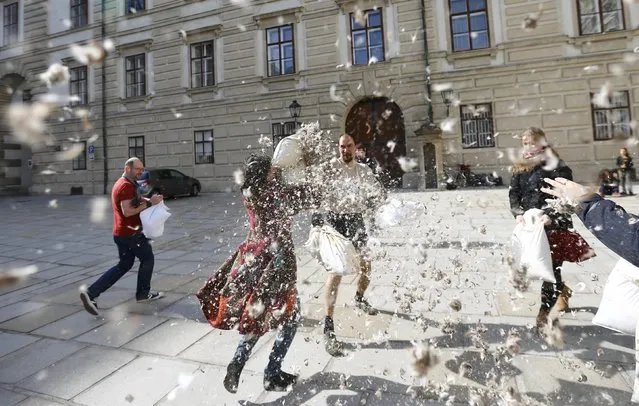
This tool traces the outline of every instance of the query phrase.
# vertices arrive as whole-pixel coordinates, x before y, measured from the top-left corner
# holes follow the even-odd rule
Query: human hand
[[[553,187],[541,187],[542,192],[561,199],[567,199],[573,201],[580,202],[586,200],[595,194],[592,188],[584,186],[578,183],[562,178],[550,179],[545,177],[544,181]]]
[[[517,216],[516,217],[516,222],[519,224],[523,224],[525,223],[525,219],[524,219],[523,215],[519,215]]]
[[[552,222],[551,218],[547,215],[543,214],[545,215],[541,216],[540,221],[546,226],[550,225]]]
[[[151,196],[150,200],[153,206],[154,205],[158,204],[163,201],[163,196],[161,195],[158,194]]]

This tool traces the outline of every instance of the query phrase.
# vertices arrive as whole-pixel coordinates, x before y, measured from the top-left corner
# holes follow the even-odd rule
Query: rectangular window
[[[488,21],[487,12],[487,0],[449,0],[450,12],[450,24],[453,48],[452,46],[453,51],[464,51],[487,48],[490,46]]]
[[[617,137],[631,137],[631,128],[630,124],[631,118],[630,112],[629,93],[627,90],[622,92],[616,92],[608,101],[608,106],[603,107],[592,105],[592,109],[594,130],[594,140],[608,140]]]
[[[580,34],[585,35],[622,30],[625,28],[624,16],[622,0],[577,0],[577,5],[579,17],[580,29]]]
[[[145,162],[144,151],[144,136],[139,136],[135,137],[128,137],[128,154],[129,158],[136,157],[140,159],[143,163]]]
[[[197,164],[205,164],[214,163],[214,156],[213,133],[212,129],[205,131],[194,131],[194,140],[195,162]]]
[[[286,137],[295,133],[300,126],[300,123],[290,122],[283,122],[279,123],[275,123],[272,125],[273,147],[274,148],[276,147],[280,140]]]
[[[126,8],[126,15],[138,13],[137,12],[145,10],[145,0],[125,0]]]
[[[86,141],[82,141],[80,142],[74,143],[82,146],[81,147],[82,153],[75,157],[72,162],[73,167],[72,165],[73,170],[86,170],[87,168],[87,163],[86,156],[87,150],[86,145]]]
[[[493,126],[492,108],[490,104],[478,104],[476,105],[461,105],[461,112],[462,144],[463,148],[481,148],[494,147],[495,145]]]
[[[270,28],[266,30],[267,42],[267,54],[268,76],[277,76],[295,73],[294,41],[293,30],[293,24],[289,24],[281,26]]]
[[[11,45],[18,42],[18,2],[4,6],[3,11],[3,46]]]
[[[88,23],[88,7],[87,0],[70,0],[70,12],[71,28],[78,28],[86,26]]]
[[[369,10],[364,12],[365,17],[363,21],[358,21],[354,12],[350,14],[351,36],[352,60],[353,65],[364,65],[385,60],[384,47],[384,38],[382,16],[381,10]]]
[[[78,67],[69,69],[70,76],[69,83],[69,94],[76,99],[70,103],[72,106],[83,105],[88,105],[87,74],[87,67],[85,66]]]
[[[145,54],[140,54],[136,55],[125,57],[126,93],[127,98],[143,96],[146,95],[145,58]]]
[[[208,41],[190,45],[191,71],[191,86],[194,88],[210,86],[214,85],[214,61],[213,56],[214,46],[213,41]]]

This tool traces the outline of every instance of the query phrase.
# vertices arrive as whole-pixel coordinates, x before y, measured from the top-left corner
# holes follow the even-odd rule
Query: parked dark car
[[[142,192],[147,195],[151,195],[157,193],[161,194],[165,197],[172,197],[182,195],[186,195],[197,196],[201,190],[201,183],[196,179],[186,175],[176,169],[163,168],[157,169],[146,169],[138,183]]]

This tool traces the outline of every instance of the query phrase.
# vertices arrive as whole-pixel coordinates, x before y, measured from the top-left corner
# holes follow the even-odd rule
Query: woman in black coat
[[[544,281],[541,290],[541,304],[536,323],[539,330],[547,324],[549,311],[556,305],[557,311],[565,311],[569,308],[568,301],[573,292],[563,282],[561,274],[561,267],[564,261],[573,262],[580,262],[593,256],[593,251],[580,235],[570,230],[573,226],[570,216],[558,213],[548,206],[546,202],[548,196],[540,190],[546,185],[544,178],[554,179],[559,177],[572,180],[572,170],[560,159],[555,151],[549,146],[544,132],[540,128],[531,127],[524,132],[522,137],[523,155],[524,160],[514,166],[509,193],[511,211],[519,223],[523,221],[523,213],[530,209],[542,209],[545,214],[542,218],[551,249],[551,256],[556,284]]]

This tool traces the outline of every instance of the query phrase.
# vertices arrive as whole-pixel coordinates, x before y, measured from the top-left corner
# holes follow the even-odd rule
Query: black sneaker
[[[88,292],[87,294],[86,290],[81,290],[80,295],[83,305],[86,311],[91,314],[96,316],[99,314],[98,311],[97,303],[89,297]]]
[[[136,298],[137,302],[148,302],[160,299],[164,297],[164,296],[163,292],[149,292],[147,296],[147,297],[140,298]]]
[[[227,367],[227,373],[224,379],[223,384],[226,390],[231,393],[236,393],[239,385],[240,376],[244,366],[235,360],[232,360],[230,364]]]
[[[324,333],[325,339],[325,349],[330,356],[337,357],[342,357],[346,355],[343,343],[337,340],[335,335],[333,331],[329,331]]]
[[[280,373],[270,376],[264,375],[264,389],[267,391],[287,391],[288,387],[296,384],[298,379],[297,375],[290,374],[283,371],[278,372]]]
[[[366,299],[362,298],[361,299],[355,298],[355,303],[356,307],[363,311],[365,313],[369,315],[376,315],[378,314],[378,310],[374,308],[370,304]]]

